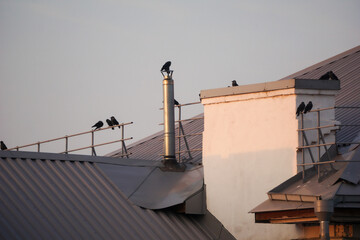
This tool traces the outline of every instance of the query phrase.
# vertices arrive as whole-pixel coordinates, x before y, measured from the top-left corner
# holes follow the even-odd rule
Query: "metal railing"
[[[178,120],[174,122],[178,124],[178,128],[175,137],[177,141],[177,146],[178,144],[177,150],[175,153],[177,156],[177,161],[180,162],[182,161],[181,156],[182,154],[186,153],[188,156],[187,160],[189,160],[193,159],[192,153],[202,151],[202,148],[195,148],[191,149],[188,142],[188,137],[196,136],[204,134],[202,132],[187,134],[185,132],[183,126],[183,122],[204,119],[204,117],[197,117],[185,119],[182,119],[182,107],[186,106],[190,106],[202,103],[200,102],[191,102],[193,103],[188,103],[184,104],[174,105],[175,106],[173,107],[178,109]],[[181,140],[183,140],[186,148],[185,150],[181,150]],[[160,123],[159,125],[164,125],[164,123]],[[160,154],[160,156],[164,156],[164,154]],[[161,111],[164,108],[160,108]]]
[[[126,157],[128,158],[131,153],[128,153],[127,150],[125,142],[132,139],[132,137],[128,138],[125,138],[125,131],[124,129],[126,125],[134,124],[132,123],[134,122],[129,122],[127,123],[123,123],[116,125],[111,126],[97,129],[98,130],[93,130],[74,134],[48,140],[47,140],[25,145],[13,147],[6,150],[5,151],[17,150],[28,147],[35,146],[37,145],[37,152],[40,152],[41,148],[41,144],[42,144],[63,140],[65,140],[65,151],[59,152],[61,153],[68,154],[68,153],[82,150],[91,148],[91,154],[92,156],[96,156],[95,146],[96,147],[97,147],[120,142],[122,143],[122,155],[119,157]],[[95,144],[95,133],[100,131],[107,130],[111,128],[114,128],[117,127],[121,128],[121,139],[116,140],[98,144]],[[77,137],[78,136],[85,135],[87,134],[91,134],[91,145],[79,148],[73,149],[69,149],[69,138]]]
[[[337,106],[335,107],[331,107],[319,109],[312,110],[308,113],[315,113],[317,122],[315,127],[304,128],[304,115],[305,114],[301,113],[300,122],[301,128],[297,130],[301,136],[301,146],[297,147],[297,149],[302,151],[302,163],[296,165],[302,167],[302,175],[305,179],[305,166],[316,166],[318,174],[318,180],[320,180],[320,166],[326,164],[330,164],[331,168],[333,168],[332,163],[339,162],[349,162],[347,161],[338,161],[332,160],[330,155],[328,146],[335,146],[342,144],[360,144],[360,142],[340,142],[336,141],[326,142],[322,129],[329,128],[335,128],[332,130],[338,131],[343,127],[360,127],[360,124],[332,124],[321,126],[320,122],[321,118],[320,114],[322,111],[340,109],[360,109],[360,107]],[[315,144],[310,144],[305,131],[309,131],[311,130],[317,130],[317,138]],[[321,147],[324,148],[327,159],[327,161],[321,161]],[[307,150],[311,159],[311,163],[306,163],[305,158],[305,150]],[[313,147],[317,149],[317,153],[316,160],[312,152]]]

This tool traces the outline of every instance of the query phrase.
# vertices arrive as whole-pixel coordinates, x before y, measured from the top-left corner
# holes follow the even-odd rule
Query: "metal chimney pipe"
[[[172,72],[164,77],[163,84],[163,94],[164,100],[163,98],[164,108],[163,106],[164,112],[164,162],[176,162],[175,153],[175,132],[174,109],[174,82],[172,78]]]
[[[329,227],[330,219],[334,211],[334,204],[333,200],[316,200],[314,203],[314,211],[320,222],[320,239],[323,240],[330,240]]]

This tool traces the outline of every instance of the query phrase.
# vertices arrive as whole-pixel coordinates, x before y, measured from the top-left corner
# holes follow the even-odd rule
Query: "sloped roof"
[[[304,69],[300,71],[283,78],[284,79],[319,79],[321,76],[329,71],[333,71],[340,81],[340,85],[341,89],[335,99],[335,106],[355,106],[360,107],[360,45],[349,50]],[[336,109],[335,114],[337,120],[344,124],[360,124],[360,109],[350,111],[346,109]],[[345,127],[337,133],[337,141],[342,142],[351,142],[359,131],[359,128],[349,127]]]
[[[14,152],[0,151],[0,235],[2,239],[195,239],[234,239],[221,224],[208,212],[204,215],[185,215],[168,208],[156,211],[142,208],[132,203],[108,175],[107,170],[103,170],[103,166],[151,167],[160,164],[149,161],[141,161],[133,159],[118,159],[103,157],[26,152]]]
[[[163,160],[163,156],[160,154],[163,154],[163,131],[160,131],[152,135],[139,141],[127,146],[127,151],[131,153],[131,158],[151,160]],[[192,118],[195,120],[186,121],[182,124],[185,135],[188,134],[195,134],[199,133],[199,135],[189,136],[186,137],[186,142],[184,138],[180,138],[180,151],[188,150],[186,145],[187,143],[190,149],[202,149],[202,135],[204,123],[203,114],[200,114]],[[202,163],[202,151],[194,151],[189,153],[181,153],[181,162]],[[121,156],[121,150],[118,150],[108,154],[107,156],[116,157]],[[179,126],[177,123],[175,130],[176,136],[178,136]],[[179,148],[178,143],[178,137],[176,140],[176,148],[175,150],[177,153]],[[184,135],[182,132],[181,135]]]
[[[305,180],[302,176],[302,172],[300,172],[283,183],[268,192],[269,199],[250,211],[254,213],[260,212],[279,211],[294,209],[314,208],[314,201],[318,199],[327,200],[332,199],[335,203],[334,207],[339,208],[347,207],[356,208],[360,208],[360,147],[359,146],[346,153],[337,155],[336,157],[332,159],[332,163],[319,165],[321,173],[320,182],[318,179],[318,171],[314,166],[306,171]]]

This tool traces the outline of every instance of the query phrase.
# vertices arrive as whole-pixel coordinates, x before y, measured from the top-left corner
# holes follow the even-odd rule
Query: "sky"
[[[9,148],[90,130],[92,125],[99,121],[115,116],[119,122],[135,122],[125,128],[125,137],[133,137],[128,145],[161,130],[162,114],[162,76],[159,70],[166,61],[171,60],[175,85],[175,98],[181,103],[198,102],[200,90],[227,87],[235,78],[239,85],[275,81],[318,62],[359,45],[360,35],[360,0],[296,0],[292,1],[216,0],[203,1],[197,0],[170,1],[160,0],[70,0],[0,0],[0,138]],[[95,143],[100,143],[121,138],[121,130],[105,130],[96,134]],[[91,144],[90,136],[84,136],[70,141],[70,148],[86,146]],[[204,111],[199,104],[182,110],[184,119]],[[64,142],[42,146],[42,151],[59,152],[64,151]],[[98,148],[98,154],[102,155],[119,148],[120,144]],[[23,150],[33,151],[37,149],[27,148]]]

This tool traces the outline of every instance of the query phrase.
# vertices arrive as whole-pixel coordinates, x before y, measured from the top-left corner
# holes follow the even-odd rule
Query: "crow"
[[[180,105],[178,101],[175,99],[174,100],[174,105],[180,106],[178,105]]]
[[[312,102],[310,100],[309,102],[306,106],[304,110],[304,114],[305,114],[310,111],[311,111],[311,110],[313,106]]]
[[[167,72],[167,74],[170,74],[170,71],[171,61],[167,61],[162,67],[160,71],[163,72]]]
[[[119,122],[114,118],[116,117],[112,116],[111,119],[112,124],[115,125],[119,125]],[[121,127],[119,126],[118,126],[119,128]]]
[[[113,126],[113,124],[111,120],[107,119],[106,120],[106,121],[109,127],[112,126]],[[112,127],[112,130],[114,130],[114,127]]]
[[[7,150],[7,147],[3,141],[0,141],[1,149],[2,150]]]
[[[97,123],[92,126],[93,127],[95,127],[94,131],[102,127],[103,126],[103,122],[102,121],[98,121]]]
[[[319,78],[321,80],[339,80],[337,76],[331,71],[330,71],[326,73]]]
[[[235,81],[237,80],[232,80],[232,86],[235,87],[233,86],[238,86],[237,82]]]
[[[306,103],[302,102],[301,103],[298,107],[296,113],[297,116],[299,116],[299,114],[303,112],[305,108],[305,104]]]

